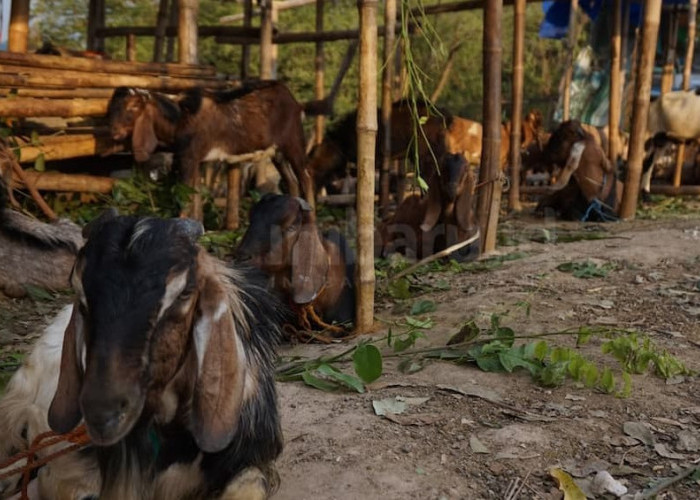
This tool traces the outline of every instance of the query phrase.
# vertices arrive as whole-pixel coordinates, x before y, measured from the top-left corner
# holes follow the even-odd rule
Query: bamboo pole
[[[140,75],[124,75],[104,73],[93,73],[65,70],[45,70],[34,68],[25,68],[0,64],[0,86],[21,87],[38,87],[61,88],[69,87],[112,88],[119,86],[139,87],[152,90],[169,91],[175,92],[195,86],[214,87],[223,87],[227,85],[226,81],[214,79]]]
[[[674,75],[674,70],[678,35],[679,13],[677,6],[675,6],[669,11],[668,20],[668,28],[665,51],[664,65],[662,71],[660,85],[660,92],[662,95],[672,90]]]
[[[239,213],[240,202],[241,170],[239,166],[233,165],[228,167],[227,180],[227,193],[226,214],[226,218],[225,222],[227,230],[233,230],[238,229],[240,224]]]
[[[113,93],[113,89],[109,88],[100,89],[98,88],[93,89],[89,88],[79,89],[56,89],[34,88],[20,88],[0,87],[0,97],[6,97],[11,95],[15,98],[28,97],[52,99],[99,98],[104,98],[109,99]]]
[[[41,154],[46,161],[66,159],[82,156],[96,156],[113,149],[113,142],[109,137],[103,136],[96,136],[89,134],[82,134],[78,135],[63,135],[39,137],[40,146],[34,146],[18,138],[20,156],[19,161],[22,163],[29,163],[34,162]]]
[[[689,4],[688,19],[688,29],[686,53],[684,66],[682,86],[683,90],[689,90],[690,86],[690,78],[692,70],[695,43],[697,8],[698,0],[690,0]],[[685,144],[683,141],[678,148],[673,179],[673,186],[677,188],[681,185],[682,170],[685,156]]]
[[[60,117],[93,116],[105,116],[107,110],[108,98],[96,99],[43,99],[33,98],[18,97],[9,99],[0,99],[0,116],[5,117],[25,118],[30,117],[47,117],[51,116]]]
[[[510,155],[511,179],[509,195],[509,209],[518,212],[522,210],[520,199],[520,186],[521,154],[520,145],[522,141],[521,137],[524,75],[525,14],[526,6],[526,0],[517,0],[514,4],[514,20],[512,92],[512,101],[510,143]]]
[[[179,0],[178,31],[178,61],[182,64],[197,64],[198,56],[197,48],[198,36],[197,17],[198,19],[198,0]]]
[[[272,78],[272,43],[273,33],[272,10],[271,2],[266,2],[264,6],[261,6],[260,50],[260,78],[264,80]]]
[[[15,71],[33,71],[26,68],[67,70],[89,72],[143,75],[154,75],[188,77],[216,77],[216,69],[212,66],[200,66],[144,62],[128,62],[72,57],[58,57],[50,55],[13,53],[0,51],[0,64],[14,65],[19,67]]]
[[[397,10],[396,0],[385,0],[384,21],[387,28],[387,35],[384,39],[383,58],[382,93],[381,115],[383,136],[383,143],[380,188],[380,204],[382,217],[388,216],[389,210],[390,184],[390,167],[392,162],[391,155],[392,102],[393,68],[392,60],[394,56],[395,46],[395,29]]]
[[[608,151],[608,156],[613,165],[617,164],[618,153],[619,149],[619,135],[621,104],[621,52],[622,0],[613,0],[612,34],[611,45],[610,86],[609,92]]]
[[[8,50],[12,52],[17,52],[24,53],[27,51],[28,37],[29,29],[28,31],[30,0],[12,0],[9,25],[8,46]]]
[[[324,70],[325,60],[323,42],[316,42],[315,67],[315,73],[314,98],[321,101],[324,97]],[[323,140],[325,120],[325,116],[321,115],[315,117],[314,126],[314,138],[316,144],[320,144]],[[319,33],[323,32],[324,20],[324,0],[316,0],[316,32]]]
[[[96,35],[97,5],[100,0],[89,0],[88,5],[87,29],[86,38],[86,46],[87,50],[96,51]]]
[[[156,21],[154,45],[153,50],[153,62],[161,62],[163,61],[167,24],[168,26],[168,8],[169,0],[160,0],[159,3]]]
[[[249,77],[250,61],[250,44],[244,43],[242,44],[241,61],[241,65],[240,69],[241,79],[245,80]],[[244,0],[243,28],[252,28],[252,21],[253,9],[252,0]]]
[[[346,40],[357,40],[359,37],[359,30],[336,30],[332,31],[326,31],[322,33],[310,32],[273,33],[272,39],[271,43],[278,44],[309,43],[324,42]],[[251,35],[216,35],[215,42],[223,44],[237,44],[250,43],[248,44],[260,43],[260,38],[255,38]],[[377,28],[379,38],[385,36],[385,28],[381,26]],[[415,31],[415,26],[409,26],[411,32]],[[234,27],[224,27],[229,29]]]
[[[700,195],[700,186],[696,185],[675,186],[665,185],[651,185],[651,193],[655,194],[672,195],[674,196],[679,195]]]
[[[503,0],[486,0],[484,6],[483,35],[483,86],[484,90],[483,103],[483,133],[481,167],[479,173],[479,183],[481,187],[478,193],[478,208],[477,212],[481,234],[481,249],[484,253],[494,251],[496,244],[496,234],[501,197],[500,166],[501,120],[501,58],[502,54],[501,41]]]
[[[639,191],[644,153],[644,144],[647,124],[652,75],[658,32],[662,0],[644,0],[644,19],[641,36],[639,40],[640,54],[635,84],[634,103],[632,117],[627,174],[620,212],[620,217],[624,219],[633,219],[635,215]]]
[[[570,114],[570,94],[573,72],[573,66],[575,59],[574,53],[575,51],[577,36],[577,27],[576,18],[578,7],[578,0],[571,0],[570,11],[568,41],[569,56],[567,62],[567,66],[565,70],[563,96],[563,112],[562,117],[563,121],[569,120]]]
[[[78,174],[69,174],[54,172],[38,172],[31,170],[23,170],[24,180],[17,176],[13,176],[12,182],[13,188],[21,188],[27,186],[31,186],[39,191],[89,192],[93,193],[110,194],[117,179],[106,177]]]
[[[126,38],[126,60],[129,62],[135,62],[137,57],[136,44],[136,38],[134,34],[129,34]]]
[[[105,52],[105,37],[99,34],[99,30],[105,28],[105,23],[106,5],[105,0],[97,0],[95,7],[95,27],[96,25],[94,50],[98,52]]]
[[[377,29],[377,0],[358,0],[360,25],[359,98],[357,113],[358,172],[357,181],[357,267],[356,288],[357,306],[355,323],[357,332],[362,333],[369,332],[373,327],[375,279],[374,264],[374,193],[375,151],[377,128]]]

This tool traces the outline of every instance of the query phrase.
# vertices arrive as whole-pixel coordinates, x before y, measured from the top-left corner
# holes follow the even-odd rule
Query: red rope
[[[6,460],[0,463],[0,470],[10,466],[15,463],[23,459],[27,460],[26,464],[14,468],[0,474],[0,479],[4,479],[21,472],[22,478],[21,500],[28,500],[28,495],[27,491],[32,471],[59,457],[83,447],[90,443],[85,425],[82,424],[66,434],[57,434],[51,431],[40,434],[35,438],[28,449],[18,453]],[[72,444],[56,452],[50,454],[41,458],[36,457],[38,452],[54,445],[69,442]]]

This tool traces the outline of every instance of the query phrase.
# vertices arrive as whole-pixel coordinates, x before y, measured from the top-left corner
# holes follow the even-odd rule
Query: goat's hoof
[[[646,191],[642,191],[641,194],[641,199],[642,203],[647,204],[651,203],[652,201],[651,195],[650,193]]]
[[[249,467],[237,475],[226,487],[218,500],[266,500],[277,485],[278,480],[274,477],[264,474],[258,467]]]

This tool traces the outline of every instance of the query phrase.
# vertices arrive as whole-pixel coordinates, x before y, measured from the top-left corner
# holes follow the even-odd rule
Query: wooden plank
[[[35,161],[42,153],[46,161],[57,160],[72,158],[83,156],[95,156],[113,150],[114,144],[110,137],[104,136],[97,136],[89,134],[82,134],[80,135],[62,135],[42,137],[39,140],[40,146],[33,146],[24,141],[17,139],[20,144],[20,157],[19,161],[22,163],[30,163]]]
[[[107,111],[108,98],[96,99],[46,99],[18,97],[16,98],[10,98],[0,99],[0,116],[21,118],[32,117],[66,117],[89,116],[105,116]]]
[[[117,179],[106,177],[78,174],[67,174],[55,172],[38,172],[31,170],[24,170],[24,175],[30,185],[40,191],[94,192],[95,193],[110,194]],[[13,188],[21,188],[26,185],[17,177],[13,175],[11,184]]]

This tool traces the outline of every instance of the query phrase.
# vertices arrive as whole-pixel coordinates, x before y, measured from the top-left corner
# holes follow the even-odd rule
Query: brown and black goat
[[[134,151],[139,161],[148,157],[160,142],[166,142],[172,129],[172,144],[175,154],[175,162],[187,184],[198,190],[200,173],[199,164],[204,161],[227,160],[234,156],[274,147],[278,150],[273,161],[286,183],[291,194],[297,197],[301,191],[313,207],[313,181],[306,168],[305,141],[301,119],[303,108],[284,84],[274,81],[246,82],[241,88],[226,90],[205,90],[197,87],[181,93],[176,100],[178,115],[173,108],[165,110],[160,100],[148,107],[148,98],[142,97],[142,105],[135,98],[140,92],[132,92],[132,97],[124,98],[124,89],[117,89],[110,103],[110,125],[114,140],[123,140],[131,130]],[[201,197],[195,191],[191,216],[201,220]],[[165,123],[171,128],[159,130]],[[139,109],[150,111],[144,114]],[[154,116],[159,110],[160,116]]]
[[[270,286],[279,292],[298,310],[310,304],[325,323],[348,323],[353,320],[355,307],[354,282],[354,255],[338,231],[331,231],[321,236],[315,222],[315,213],[303,199],[286,195],[267,194],[250,209],[250,225],[237,251],[237,258],[247,260],[267,273],[270,279]]]
[[[90,449],[99,467],[101,482],[100,499],[153,499],[266,498],[277,479],[273,462],[283,448],[274,381],[274,349],[279,337],[280,305],[264,287],[257,270],[227,267],[196,244],[202,225],[186,219],[139,218],[108,212],[86,227],[87,240],[75,264],[72,281],[77,297],[65,331],[57,388],[48,411],[48,423],[55,432],[66,433],[83,419],[93,445]],[[62,474],[58,466],[52,474]]]
[[[475,186],[474,175],[462,154],[447,155],[440,174],[434,174],[429,180],[429,188],[426,196],[412,195],[406,198],[398,207],[394,215],[380,226],[377,237],[380,256],[386,256],[392,252],[397,251],[421,259],[466,240],[478,233],[473,204]],[[478,256],[480,242],[476,241],[457,251],[453,257],[461,261]]]
[[[554,211],[555,215],[567,219],[591,220],[590,219],[608,220],[616,217],[621,200],[623,186],[616,176],[616,169],[608,159],[606,154],[591,135],[585,131],[577,120],[571,120],[562,123],[552,134],[542,152],[542,160],[557,181],[550,187],[551,193],[539,202],[536,212]]]
[[[60,219],[52,223],[44,223],[7,207],[8,190],[0,174],[0,292],[12,297],[21,297],[27,293],[27,288],[32,286],[52,290],[62,290],[70,287],[69,276],[78,251],[82,243],[81,228],[67,219]]]

